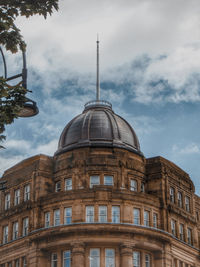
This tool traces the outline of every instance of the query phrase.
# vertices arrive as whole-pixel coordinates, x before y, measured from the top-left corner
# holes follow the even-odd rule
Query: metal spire
[[[99,101],[100,99],[100,88],[99,73],[99,38],[97,34],[97,42],[96,40],[97,44],[97,67],[96,82],[96,100]]]

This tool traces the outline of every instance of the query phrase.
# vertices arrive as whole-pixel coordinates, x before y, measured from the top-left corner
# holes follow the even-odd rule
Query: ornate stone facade
[[[38,155],[25,160],[5,171],[2,179],[7,181],[6,188],[0,195],[1,204],[0,211],[0,267],[52,267],[56,266],[61,267],[69,266],[76,267],[172,267],[200,267],[199,253],[200,233],[200,199],[194,192],[194,186],[188,174],[171,162],[161,157],[147,159],[140,153],[135,153],[126,148],[114,147],[95,147],[85,146],[72,149],[51,157],[44,155]]]

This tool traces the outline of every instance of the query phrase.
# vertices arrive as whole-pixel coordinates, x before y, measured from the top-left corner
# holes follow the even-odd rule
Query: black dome
[[[69,150],[82,147],[114,147],[123,148],[137,153],[138,154],[142,155],[138,139],[134,131],[130,125],[122,118],[114,113],[112,109],[112,105],[106,101],[91,101],[86,104],[83,113],[77,116],[68,123],[64,129],[60,137],[58,149],[54,155],[57,155]]]

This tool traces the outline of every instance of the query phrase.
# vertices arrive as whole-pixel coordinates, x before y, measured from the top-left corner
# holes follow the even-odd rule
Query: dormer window
[[[55,192],[57,192],[61,191],[61,181],[57,181],[55,184]]]
[[[66,179],[65,180],[65,191],[72,190],[72,178],[68,178]]]
[[[24,201],[26,201],[30,200],[30,185],[28,184],[29,185],[25,185],[24,188]]]
[[[137,186],[137,181],[133,179],[131,179],[130,182],[130,190],[133,191],[137,191],[138,185]]]
[[[104,185],[113,186],[113,176],[104,176]]]
[[[175,189],[172,187],[170,187],[170,202],[173,203],[175,202]]]
[[[7,193],[5,196],[5,210],[8,210],[10,207],[10,193]]]
[[[98,176],[90,176],[90,188],[91,188],[96,185],[99,185],[100,183],[100,177]]]

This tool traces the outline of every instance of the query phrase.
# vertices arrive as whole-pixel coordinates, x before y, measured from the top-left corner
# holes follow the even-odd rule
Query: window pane
[[[138,225],[140,225],[140,209],[138,209],[134,208],[133,213],[134,221],[133,219],[133,224]]]
[[[150,255],[149,254],[145,254],[145,267],[150,267]]]
[[[16,189],[18,190],[15,190],[14,203],[14,205],[18,205],[20,202],[20,189]]]
[[[86,222],[91,223],[95,222],[94,221],[94,207],[92,206],[87,206],[86,209]]]
[[[120,207],[118,206],[112,206],[112,222],[115,223],[120,223]]]
[[[26,185],[24,188],[24,201],[28,201],[30,198],[30,185]]]
[[[172,235],[176,236],[176,222],[173,220],[171,220],[171,229]]]
[[[59,210],[54,210],[54,226],[60,225],[60,210],[58,209]]]
[[[175,201],[175,196],[174,198],[175,192],[175,191],[173,187],[170,187],[170,200],[173,204]]]
[[[105,264],[106,266],[104,267],[114,267],[115,265],[115,250],[113,249],[106,249],[105,252]]]
[[[45,215],[45,227],[49,227],[50,225],[50,212],[46,212]]]
[[[140,253],[138,252],[133,252],[133,267],[140,267]]]
[[[65,208],[65,214],[64,223],[67,224],[71,224],[72,220],[72,208],[71,207],[69,208]]]
[[[55,188],[55,192],[57,192],[61,191],[61,182],[59,180],[57,183],[56,181]]]
[[[58,258],[56,253],[53,253],[51,259],[51,267],[57,267],[58,265],[57,264]]]
[[[137,191],[137,181],[132,179],[131,178],[130,190],[133,191]]]
[[[95,185],[99,185],[100,183],[100,177],[98,176],[90,176],[90,188],[91,188]]]
[[[150,224],[150,220],[149,222],[150,215],[149,211],[144,211],[144,226],[149,226]]]
[[[104,185],[108,185],[112,186],[113,184],[113,176],[104,176]]]
[[[158,226],[158,221],[157,223],[158,220],[157,215],[155,212],[153,215],[153,227],[157,228]]]
[[[29,235],[28,234],[29,220],[28,218],[24,218],[23,221],[23,236]]]
[[[67,191],[68,190],[72,190],[72,178],[67,178],[69,179],[65,179],[65,190]]]
[[[90,267],[100,267],[100,253],[99,249],[90,249],[90,259],[89,257],[90,261]]]
[[[69,251],[64,251],[63,254],[63,267],[70,267],[71,265],[71,252]]]
[[[103,223],[107,222],[107,206],[99,206],[99,222]]]

